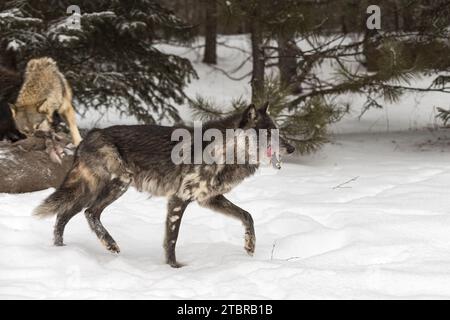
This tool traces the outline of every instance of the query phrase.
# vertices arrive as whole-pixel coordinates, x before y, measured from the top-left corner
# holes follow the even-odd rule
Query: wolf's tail
[[[43,218],[55,215],[62,215],[74,211],[80,212],[84,207],[88,207],[91,200],[91,189],[89,182],[92,184],[92,178],[86,177],[86,172],[80,169],[80,163],[74,164],[73,168],[70,170],[61,186],[52,194],[44,200],[42,204],[33,211],[33,215]]]

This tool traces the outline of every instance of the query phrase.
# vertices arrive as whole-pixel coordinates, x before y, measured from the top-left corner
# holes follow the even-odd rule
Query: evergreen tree
[[[382,19],[387,21],[380,32],[366,32],[366,9],[372,2],[349,0],[340,1],[326,0],[224,0],[231,18],[246,21],[252,45],[252,100],[256,102],[274,97],[273,86],[268,84],[266,67],[278,66],[281,73],[277,91],[285,97],[283,105],[276,107],[280,126],[301,151],[314,151],[326,138],[326,125],[340,118],[347,105],[335,105],[336,98],[346,93],[354,93],[366,96],[365,110],[372,107],[382,107],[383,101],[396,102],[407,91],[431,91],[450,92],[442,77],[428,88],[415,88],[412,80],[424,74],[448,70],[450,63],[449,25],[450,7],[447,0],[424,0],[408,1],[407,12],[417,12],[412,31],[407,33],[395,27],[395,17],[403,13],[389,12],[390,7],[404,5],[394,0],[376,1],[382,8]],[[327,65],[327,73],[320,72]],[[286,85],[292,88],[286,93]],[[203,106],[203,112],[209,106]],[[311,122],[306,125],[305,119]]]
[[[55,59],[73,87],[76,105],[88,108],[111,107],[119,109],[121,113],[134,116],[140,121],[151,123],[165,119],[177,123],[180,119],[175,105],[184,102],[186,97],[183,91],[187,83],[196,75],[189,61],[180,57],[162,52],[157,45],[160,40],[188,41],[191,29],[177,18],[172,12],[164,8],[155,1],[149,0],[10,0],[0,2],[0,38],[7,49],[13,50],[21,68],[31,58],[42,56],[49,56]],[[69,28],[72,17],[67,14],[69,5],[78,5],[81,10],[81,29]]]

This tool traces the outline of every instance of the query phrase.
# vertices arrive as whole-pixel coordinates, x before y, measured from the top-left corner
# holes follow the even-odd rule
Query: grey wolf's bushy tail
[[[44,200],[42,204],[37,207],[33,212],[33,215],[42,218],[48,217],[61,214],[62,215],[76,208],[82,209],[83,204],[87,204],[89,196],[86,183],[83,178],[79,174],[76,164],[69,172],[61,186],[52,194]]]

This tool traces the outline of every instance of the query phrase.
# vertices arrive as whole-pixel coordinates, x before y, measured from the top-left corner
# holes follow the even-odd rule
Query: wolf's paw
[[[186,265],[178,262],[177,262],[175,257],[174,256],[170,256],[166,258],[166,263],[172,267],[173,268],[180,268],[185,266]]]
[[[181,268],[187,265],[181,263],[175,262],[169,262],[169,265],[173,268]]]
[[[246,233],[245,236],[245,245],[244,247],[247,253],[251,256],[253,256],[255,249],[256,240],[255,235],[250,233]]]
[[[63,242],[63,237],[57,234],[58,235],[55,235],[53,242],[54,246],[61,247],[66,245]]]
[[[107,250],[111,252],[111,253],[118,254],[120,253],[120,249],[118,245],[115,243],[104,243],[105,246]]]

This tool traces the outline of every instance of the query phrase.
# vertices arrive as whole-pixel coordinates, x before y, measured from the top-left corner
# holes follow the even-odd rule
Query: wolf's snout
[[[280,138],[280,152],[283,154],[291,154],[295,152],[295,147],[283,139],[281,140]]]

